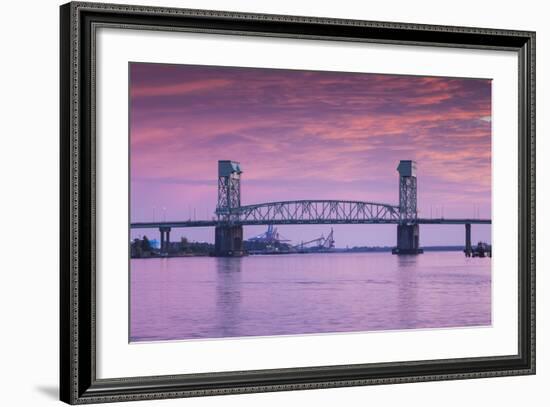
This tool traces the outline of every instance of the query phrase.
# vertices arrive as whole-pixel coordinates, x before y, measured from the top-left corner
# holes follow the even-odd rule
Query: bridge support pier
[[[466,223],[468,224],[465,224],[465,248],[464,252],[467,257],[471,257],[472,253],[471,236],[471,224]]]
[[[170,241],[170,234],[171,228],[169,227],[161,227],[159,228],[160,234],[160,252],[163,254],[168,253]]]
[[[215,231],[215,250],[214,255],[220,257],[237,257],[245,255],[243,241],[243,228],[242,224],[237,226],[216,226]]]
[[[419,246],[419,225],[417,224],[410,225],[406,224],[399,224],[397,228],[397,247],[392,250],[392,254],[403,255],[420,254],[424,252]]]

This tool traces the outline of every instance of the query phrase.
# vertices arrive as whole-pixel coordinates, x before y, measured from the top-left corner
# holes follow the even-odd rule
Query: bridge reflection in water
[[[300,225],[323,224],[397,224],[397,243],[393,254],[417,254],[422,253],[419,243],[420,224],[430,224],[465,225],[465,252],[471,252],[471,224],[490,224],[492,219],[462,218],[417,218],[417,189],[416,162],[411,160],[402,160],[397,168],[399,175],[399,205],[364,201],[334,200],[305,200],[272,202],[241,206],[241,168],[239,162],[224,160],[218,162],[218,200],[216,210],[216,220],[165,221],[161,222],[135,222],[130,225],[131,229],[150,228],[159,229],[161,240],[161,252],[166,252],[170,241],[171,228],[215,227],[215,256],[240,256],[244,254],[243,241],[243,226],[252,225]]]

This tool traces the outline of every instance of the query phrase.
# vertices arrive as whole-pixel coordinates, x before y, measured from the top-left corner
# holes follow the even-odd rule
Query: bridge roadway
[[[170,233],[173,228],[215,227],[215,251],[220,255],[236,256],[245,253],[242,246],[243,236],[243,226],[260,225],[303,225],[326,224],[330,225],[347,224],[397,224],[397,248],[391,253],[398,254],[418,254],[423,252],[419,247],[419,225],[445,225],[465,225],[465,248],[466,252],[471,252],[471,224],[491,224],[491,219],[459,218],[415,218],[403,219],[403,212],[399,206],[373,202],[324,200],[299,200],[262,203],[231,208],[218,206],[216,213],[217,217],[210,220],[167,221],[157,222],[134,222],[130,224],[132,229],[158,229],[160,233],[161,252],[167,252],[170,242]]]
[[[151,222],[139,222],[131,223],[131,228],[175,228],[225,226],[270,225],[300,225],[323,224],[403,224],[399,206],[375,202],[328,200],[299,200],[291,201],[270,202],[243,206],[228,209],[218,208],[216,212],[217,219],[207,220],[199,220]],[[488,219],[473,219],[422,218],[407,222],[408,225],[421,224],[488,224],[492,222]]]
[[[330,219],[323,219],[293,220],[295,221],[276,219],[271,220],[259,220],[231,221],[230,223],[234,225],[250,226],[253,225],[300,225],[323,224],[399,224],[400,220],[396,219],[386,220],[364,219],[365,220],[348,219],[350,220],[342,219],[338,220]],[[131,229],[149,229],[174,228],[214,227],[218,225],[226,224],[227,222],[215,220],[189,220],[185,221],[142,222],[134,222],[130,224]],[[491,224],[491,219],[463,218],[418,218],[414,223],[418,224],[449,225],[482,224]]]

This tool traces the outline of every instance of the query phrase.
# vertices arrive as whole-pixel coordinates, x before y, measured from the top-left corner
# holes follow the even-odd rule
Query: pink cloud
[[[210,79],[201,81],[177,83],[160,86],[132,86],[131,91],[131,98],[140,97],[165,96],[180,95],[199,92],[210,91],[225,87],[231,85],[231,81],[220,79]]]
[[[243,204],[288,199],[344,199],[371,200],[392,203],[397,201],[397,162],[401,159],[416,159],[419,164],[419,203],[423,212],[429,211],[430,205],[447,204],[449,213],[469,215],[473,202],[483,205],[484,212],[490,214],[491,160],[491,106],[490,81],[446,78],[207,67],[171,66],[165,69],[160,66],[133,73],[131,125],[131,174],[135,181],[132,192],[132,216],[145,216],[153,205],[162,206],[164,202],[177,202],[171,216],[187,218],[190,207],[214,209],[216,197],[217,159],[233,159],[241,162],[243,169]]]

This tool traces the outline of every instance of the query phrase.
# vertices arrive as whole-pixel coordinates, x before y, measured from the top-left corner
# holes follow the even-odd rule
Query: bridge
[[[417,213],[417,195],[416,162],[409,160],[401,160],[397,169],[399,173],[399,205],[364,201],[334,200],[305,200],[270,202],[250,205],[241,205],[241,192],[240,183],[242,171],[239,162],[224,160],[218,162],[218,201],[216,209],[216,218],[212,220],[198,220],[151,222],[135,222],[130,225],[131,229],[150,228],[158,229],[160,233],[161,252],[165,252],[170,240],[171,228],[215,227],[215,254],[219,256],[239,256],[243,254],[243,227],[254,225],[301,225],[324,224],[397,224],[397,244],[392,253],[397,254],[421,254],[422,250],[419,245],[419,224],[444,225],[465,225],[465,251],[471,251],[471,224],[491,224],[491,219],[457,218],[418,218]]]

